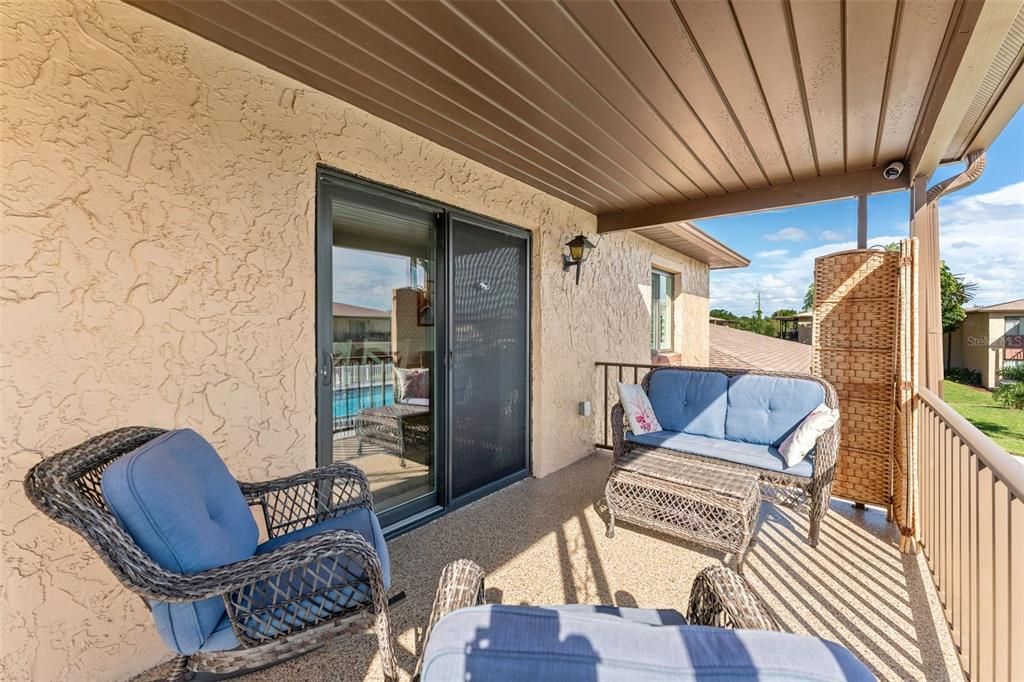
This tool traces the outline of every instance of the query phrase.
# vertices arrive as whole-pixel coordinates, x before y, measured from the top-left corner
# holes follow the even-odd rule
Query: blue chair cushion
[[[253,556],[258,544],[258,528],[237,483],[210,444],[192,430],[182,429],[165,433],[115,461],[104,473],[101,486],[108,505],[138,545],[160,566],[181,573],[194,573],[236,562]],[[198,650],[218,626],[226,610],[221,597],[189,603],[151,602],[153,616],[160,634],[167,645],[178,653],[189,654]]]
[[[725,439],[733,441],[778,446],[793,429],[816,407],[824,402],[824,391],[819,383],[804,379],[757,375],[739,375],[729,379],[728,392],[728,410],[725,422]]]
[[[390,588],[391,576],[388,550],[378,518],[370,509],[359,508],[313,525],[272,539],[259,545],[255,553],[261,555],[297,540],[305,539],[326,531],[339,530],[350,530],[358,532],[376,550],[381,566],[384,586],[386,590]]]
[[[792,475],[810,478],[813,473],[813,452],[795,465],[787,468],[785,461],[775,446],[725,440],[668,431],[661,431],[638,435],[627,433],[625,440],[643,445],[664,448],[750,466],[769,471],[781,472]]]
[[[545,607],[545,608],[572,615],[600,615],[617,618],[621,618],[634,623],[652,625],[684,625],[688,623],[682,614],[672,609],[660,609],[621,607],[606,605],[570,604]]]
[[[871,672],[844,647],[822,639],[779,632],[738,630],[684,625],[650,625],[604,614],[571,612],[561,608],[492,605],[462,609],[442,618],[431,634],[424,653],[422,682],[447,682],[451,680],[486,680],[490,682],[558,682],[590,680],[604,682],[730,680],[769,682],[812,681],[827,682],[875,680]]]
[[[716,438],[725,438],[728,398],[729,377],[720,373],[669,368],[655,370],[651,375],[648,393],[654,413],[663,429]]]
[[[351,575],[338,576],[333,559],[324,559],[316,570],[321,571],[321,583],[314,588],[321,591],[324,585],[342,580],[346,583],[337,591],[302,599],[302,595],[312,590],[308,572],[277,576],[258,583],[247,592],[252,608],[256,609],[292,599],[297,600],[273,609],[272,614],[260,613],[246,623],[247,627],[267,637],[272,637],[294,628],[315,624],[321,620],[365,603],[369,593],[368,586],[361,581],[362,569],[353,564],[348,564]],[[337,530],[350,530],[358,532],[375,550],[380,560],[385,591],[389,588],[391,579],[388,549],[376,514],[365,508],[359,508],[319,523],[272,539],[259,545],[255,554],[262,555],[293,542],[311,537],[323,532]],[[226,617],[202,647],[202,651],[230,650],[241,646]]]

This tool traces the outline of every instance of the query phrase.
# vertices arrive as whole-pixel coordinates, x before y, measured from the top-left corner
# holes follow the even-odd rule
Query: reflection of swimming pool
[[[393,403],[393,386],[389,384],[382,388],[379,384],[372,387],[340,389],[334,391],[333,404],[333,417],[338,418],[357,415],[359,410]]]

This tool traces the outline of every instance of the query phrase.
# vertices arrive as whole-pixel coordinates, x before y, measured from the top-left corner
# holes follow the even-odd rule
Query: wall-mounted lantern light
[[[567,271],[572,267],[576,267],[576,284],[579,286],[581,265],[588,259],[591,250],[595,248],[594,244],[590,242],[587,238],[580,234],[565,244],[569,252],[568,254],[563,254],[563,271]]]

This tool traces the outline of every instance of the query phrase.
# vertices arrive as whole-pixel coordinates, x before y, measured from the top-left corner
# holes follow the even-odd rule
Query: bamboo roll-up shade
[[[918,251],[918,240],[911,238],[900,242],[898,338],[899,349],[898,362],[897,410],[893,465],[893,517],[901,532],[901,551],[911,551],[917,522],[918,477],[917,472],[917,420],[915,400],[918,371],[917,359],[918,343],[918,281],[917,277]]]
[[[836,388],[840,409],[840,440],[833,495],[858,502],[886,506],[892,504],[892,482],[896,410],[896,369],[899,350],[899,285],[900,253],[877,250],[854,250],[819,257],[815,264],[814,339],[812,372],[831,382]]]

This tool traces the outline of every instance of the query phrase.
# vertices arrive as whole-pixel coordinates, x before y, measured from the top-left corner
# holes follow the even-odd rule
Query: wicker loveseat
[[[719,565],[702,570],[693,582],[687,615],[668,609],[649,609],[586,605],[537,606],[484,604],[484,570],[466,559],[450,563],[442,573],[431,617],[420,647],[420,661],[417,667],[421,682],[447,682],[451,680],[486,680],[490,682],[588,682],[599,679],[611,682],[698,680],[759,680],[763,682],[814,680],[821,682],[866,682],[875,679],[870,670],[842,645],[815,637],[786,633],[763,602],[741,575]]]
[[[821,521],[829,505],[838,447],[839,427],[838,422],[819,438],[813,451],[798,464],[788,467],[776,447],[821,402],[835,409],[838,405],[835,389],[826,381],[812,375],[733,369],[682,367],[659,367],[648,373],[641,382],[663,431],[638,435],[629,432],[621,403],[614,406],[611,417],[615,459],[619,460],[629,451],[640,449],[654,450],[678,457],[682,467],[688,459],[713,461],[720,465],[757,471],[767,498],[808,512],[810,520],[809,543],[817,545]]]
[[[163,640],[177,654],[170,678],[215,679],[263,667],[312,650],[343,633],[376,630],[386,679],[398,679],[388,608],[389,564],[386,544],[373,511],[367,479],[355,466],[337,464],[263,483],[236,482],[208,442],[191,430],[166,431],[147,427],[128,427],[109,432],[44,460],[30,470],[24,484],[29,499],[47,515],[78,533],[89,543],[124,586],[144,598]],[[260,510],[269,539],[261,544],[251,505]]]

